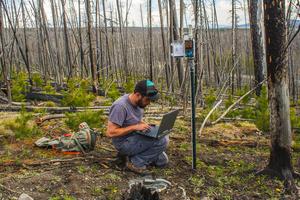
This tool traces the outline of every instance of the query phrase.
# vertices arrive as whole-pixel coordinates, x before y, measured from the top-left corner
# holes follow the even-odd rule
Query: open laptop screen
[[[172,111],[164,115],[162,119],[159,127],[158,134],[165,132],[163,131],[171,130],[173,127],[176,119],[179,112],[179,110],[174,110],[176,111]]]

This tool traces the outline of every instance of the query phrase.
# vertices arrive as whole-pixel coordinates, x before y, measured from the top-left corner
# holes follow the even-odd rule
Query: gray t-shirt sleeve
[[[123,124],[126,118],[126,112],[125,108],[121,105],[117,104],[114,105],[113,104],[110,110],[108,120],[111,122],[120,126],[123,126]]]

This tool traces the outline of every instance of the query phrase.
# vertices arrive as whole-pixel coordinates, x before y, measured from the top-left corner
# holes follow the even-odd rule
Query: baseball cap
[[[138,92],[144,96],[148,97],[151,101],[154,101],[158,99],[159,97],[158,91],[155,87],[154,83],[150,80],[141,80],[143,81],[139,81],[135,86],[135,88],[134,92]]]

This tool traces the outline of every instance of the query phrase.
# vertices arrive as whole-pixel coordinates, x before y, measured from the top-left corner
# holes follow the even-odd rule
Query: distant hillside
[[[238,24],[237,28],[240,29],[250,29],[250,24],[248,23],[246,24]],[[295,27],[298,27],[300,24],[300,20],[290,20],[290,26],[292,27],[294,24],[295,22]],[[231,29],[231,25],[219,25],[219,28],[224,29]]]

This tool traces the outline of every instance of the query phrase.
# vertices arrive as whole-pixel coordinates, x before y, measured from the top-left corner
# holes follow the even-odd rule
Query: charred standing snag
[[[258,174],[268,174],[273,176],[277,176],[285,180],[285,186],[287,191],[296,193],[297,191],[294,181],[295,174],[292,164],[291,145],[292,137],[290,119],[290,115],[288,82],[287,59],[287,55],[285,50],[287,43],[287,30],[285,16],[285,0],[274,1],[270,0],[264,0],[265,26],[267,69],[268,81],[268,93],[270,113],[271,150],[270,154],[269,163],[265,169]]]
[[[250,28],[251,35],[252,49],[254,64],[254,69],[255,81],[256,83],[260,83],[263,79],[263,56],[262,35],[262,31],[259,25],[259,21],[260,17],[258,11],[258,5],[259,7],[261,1],[250,0],[249,3],[249,8],[250,22],[251,30]],[[256,96],[260,96],[262,86],[260,85],[256,90]]]

